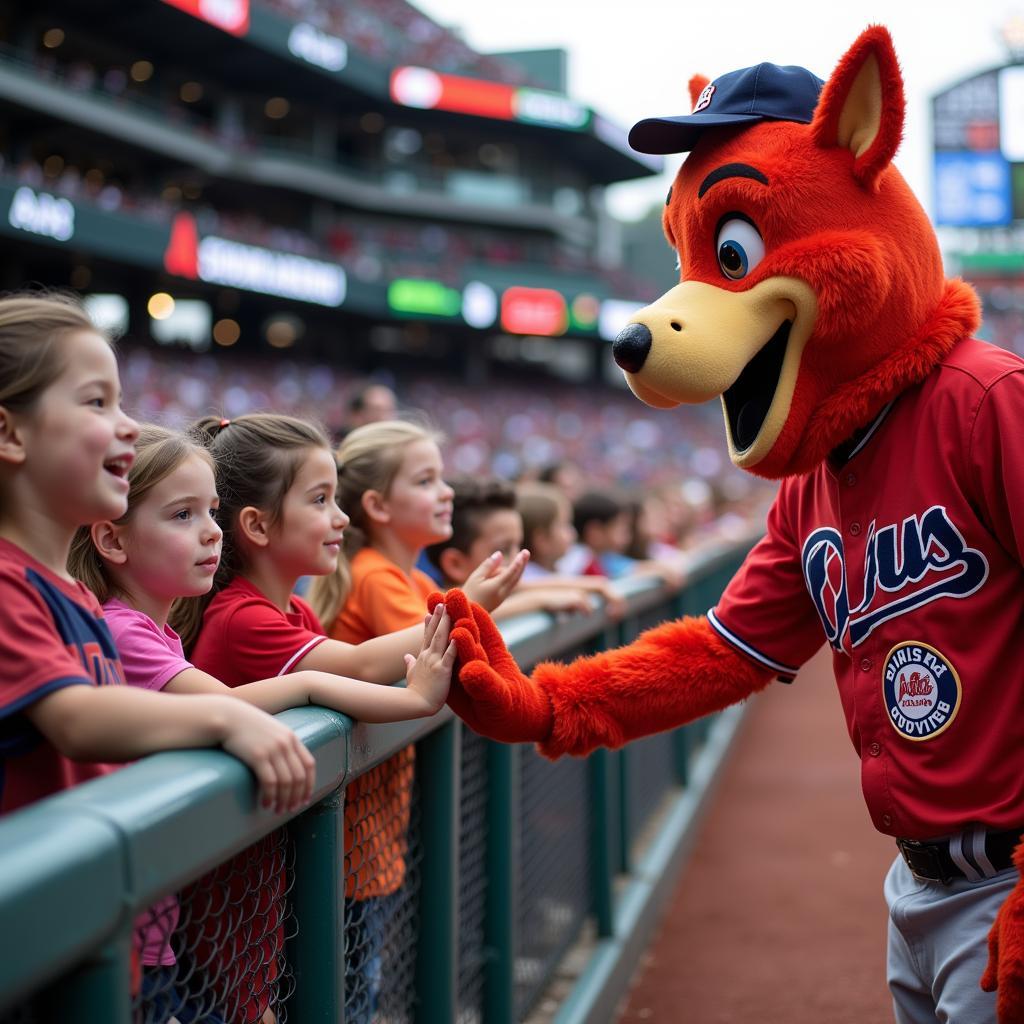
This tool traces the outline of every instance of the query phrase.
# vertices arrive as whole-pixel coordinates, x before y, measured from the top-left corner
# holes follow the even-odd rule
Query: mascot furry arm
[[[731,461],[760,477],[801,479],[868,436],[897,397],[925,381],[979,325],[978,301],[968,286],[944,277],[938,244],[926,216],[891,161],[901,138],[904,110],[902,79],[888,31],[873,25],[858,38],[824,84],[802,69],[765,66],[689,83],[695,110],[688,117],[648,119],[634,126],[629,139],[639,151],[689,153],[670,190],[663,219],[665,234],[679,256],[681,283],[635,316],[613,345],[632,392],[648,405],[663,408],[721,398]],[[541,663],[528,678],[518,668],[488,616],[457,592],[447,594],[461,666],[448,702],[475,731],[504,742],[535,741],[549,758],[586,752],[679,725],[743,699],[768,684],[778,671],[743,647],[716,618],[684,618],[649,630],[628,646],[562,665]],[[993,931],[985,988],[997,987],[1000,1024],[1024,1023],[1024,894],[1019,885],[1004,904]],[[781,580],[791,588],[802,567],[771,557],[780,547],[755,548],[735,579],[753,604]],[[777,501],[763,545],[781,529]]]

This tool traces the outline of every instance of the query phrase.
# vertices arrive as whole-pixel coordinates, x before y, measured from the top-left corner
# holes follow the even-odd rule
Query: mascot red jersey
[[[636,315],[614,344],[615,357],[637,397],[659,408],[721,398],[731,459],[748,472],[782,481],[763,537],[707,616],[665,623],[623,648],[522,675],[486,614],[451,593],[461,668],[449,702],[474,730],[503,741],[537,741],[546,755],[580,754],[678,725],[743,699],[778,677],[788,679],[825,641],[830,645],[849,733],[861,760],[864,795],[875,827],[896,839],[900,851],[885,883],[890,912],[888,977],[899,1024],[1024,1022],[1024,903],[1013,854],[1024,826],[1024,661],[1020,653],[1024,612],[1024,461],[1011,446],[1024,418],[1024,361],[970,337],[979,321],[978,299],[963,282],[945,279],[936,238],[925,214],[892,163],[905,115],[901,78],[889,34],[872,26],[855,42],[826,83],[801,68],[764,64],[691,85],[692,114],[641,121],[630,133],[632,146],[647,153],[689,152],[666,200],[664,229],[679,258],[681,283]]]

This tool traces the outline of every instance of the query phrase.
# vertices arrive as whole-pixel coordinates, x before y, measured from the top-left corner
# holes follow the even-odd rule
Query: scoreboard
[[[954,227],[1004,227],[1024,218],[1024,65],[1015,64],[983,72],[956,84],[934,97],[932,103],[934,197],[935,224]]]

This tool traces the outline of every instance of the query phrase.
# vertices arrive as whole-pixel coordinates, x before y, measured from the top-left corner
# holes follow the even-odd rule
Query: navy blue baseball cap
[[[667,154],[691,151],[706,128],[753,123],[764,120],[779,120],[807,123],[811,121],[824,82],[805,68],[762,63],[756,66],[728,73],[715,80],[704,89],[689,115],[644,119],[634,125],[628,135],[629,144],[636,151],[651,154]]]

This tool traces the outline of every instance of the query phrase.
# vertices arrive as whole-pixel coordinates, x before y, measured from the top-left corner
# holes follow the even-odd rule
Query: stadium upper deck
[[[653,288],[623,271],[603,203],[604,185],[652,173],[656,166],[628,149],[622,131],[564,93],[535,87],[526,69],[507,59],[478,54],[403,0],[341,4],[318,0],[93,0],[91,4],[0,2],[0,273],[6,287],[34,279],[124,296],[133,337],[148,335],[147,300],[157,290],[210,307],[185,333],[196,348],[208,343],[216,320],[233,317],[245,342],[265,334],[267,320],[284,307],[308,337],[368,336],[375,324],[414,322],[479,340],[478,332],[600,339],[613,336],[625,310],[652,297]]]

